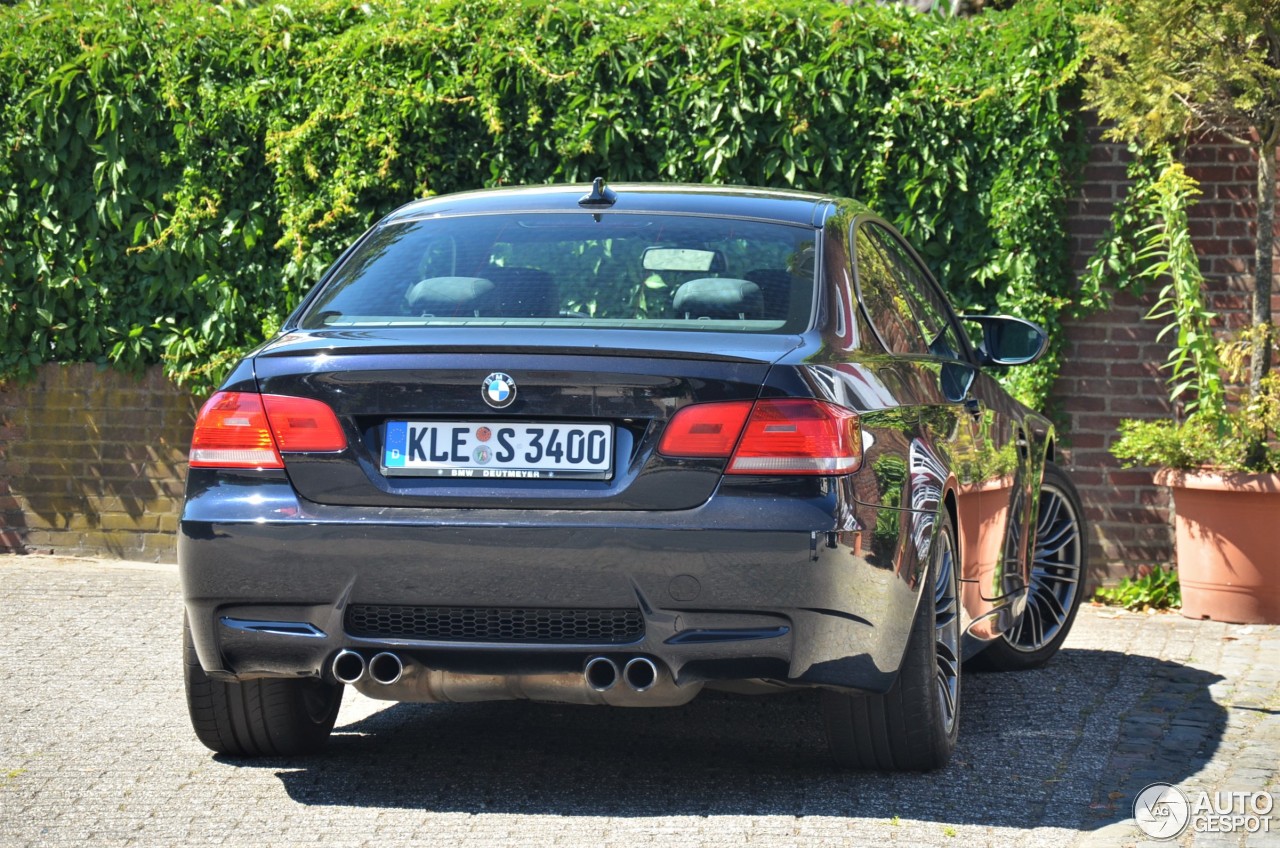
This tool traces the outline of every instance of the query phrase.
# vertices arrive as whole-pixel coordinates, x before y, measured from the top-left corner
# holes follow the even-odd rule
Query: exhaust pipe
[[[388,652],[382,652],[374,656],[369,662],[368,671],[371,678],[376,682],[383,685],[391,685],[397,683],[401,678],[404,672],[404,666],[402,660],[395,654]]]
[[[344,649],[335,656],[332,665],[332,671],[335,678],[340,682],[346,684],[354,684],[364,675],[366,668],[365,660],[361,655],[353,651]]]
[[[583,674],[584,679],[589,688],[597,692],[604,692],[609,690],[616,684],[619,677],[619,670],[617,664],[609,658],[598,656],[590,659],[586,664]]]
[[[629,687],[638,693],[642,693],[653,687],[658,679],[658,669],[653,661],[645,657],[637,657],[627,662],[622,675]]]

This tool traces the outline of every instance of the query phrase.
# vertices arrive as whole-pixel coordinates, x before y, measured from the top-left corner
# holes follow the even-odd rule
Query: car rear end
[[[918,591],[903,575],[870,562],[849,542],[862,525],[853,485],[863,446],[857,401],[833,396],[813,365],[825,342],[822,201],[727,192],[722,196],[620,190],[613,204],[579,206],[576,192],[545,190],[430,201],[409,207],[375,227],[319,286],[278,337],[247,358],[200,412],[178,548],[192,645],[204,673],[216,680],[294,678],[353,684],[367,695],[393,700],[458,701],[511,698],[624,705],[669,705],[688,701],[705,682],[750,681],[884,691],[893,681]]]

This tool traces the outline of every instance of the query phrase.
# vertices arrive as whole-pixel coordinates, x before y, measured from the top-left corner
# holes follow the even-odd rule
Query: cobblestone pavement
[[[827,760],[815,698],[807,695],[751,699],[709,694],[680,709],[630,710],[509,703],[473,705],[394,705],[348,693],[330,749],[319,757],[250,762],[213,756],[197,743],[189,727],[181,688],[178,590],[173,567],[10,555],[0,559],[3,629],[0,640],[0,845],[440,845],[777,846],[798,845],[1078,846],[1143,844],[1130,816],[1133,795],[1152,781],[1172,782],[1188,790],[1280,790],[1280,628],[1235,626],[1085,608],[1061,655],[1044,671],[966,676],[960,748],[948,769],[926,775],[841,774]],[[1279,809],[1266,817],[1275,831],[1268,835],[1186,833],[1172,845],[1280,846]]]

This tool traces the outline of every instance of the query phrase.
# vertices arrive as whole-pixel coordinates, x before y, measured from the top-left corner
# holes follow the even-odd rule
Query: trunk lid
[[[317,503],[393,507],[589,509],[688,509],[707,501],[720,479],[726,462],[716,459],[671,459],[655,451],[664,426],[677,409],[689,403],[756,399],[771,364],[801,344],[802,336],[623,330],[572,331],[529,328],[495,328],[481,334],[474,328],[381,329],[292,332],[262,347],[254,360],[260,392],[320,399],[335,410],[350,444],[341,454],[285,454],[286,469],[300,496]],[[499,443],[514,445],[521,458],[535,455],[521,439],[536,431],[552,455],[583,457],[587,438],[610,438],[606,471],[597,466],[588,475],[543,470],[519,474],[495,469]],[[514,398],[486,397],[485,379],[495,374],[507,376],[514,385]],[[409,451],[419,468],[396,468],[386,449],[405,444],[407,426]],[[478,467],[476,448],[481,434],[492,449]],[[420,460],[441,459],[440,467],[422,470]],[[543,465],[554,461],[540,454]]]

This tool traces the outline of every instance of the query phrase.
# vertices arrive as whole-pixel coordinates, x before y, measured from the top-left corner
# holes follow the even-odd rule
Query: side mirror
[[[983,341],[978,347],[981,358],[981,364],[1009,366],[1029,364],[1040,358],[1048,349],[1048,336],[1040,326],[1020,318],[1006,316],[964,315],[961,319],[980,325],[983,332]]]

